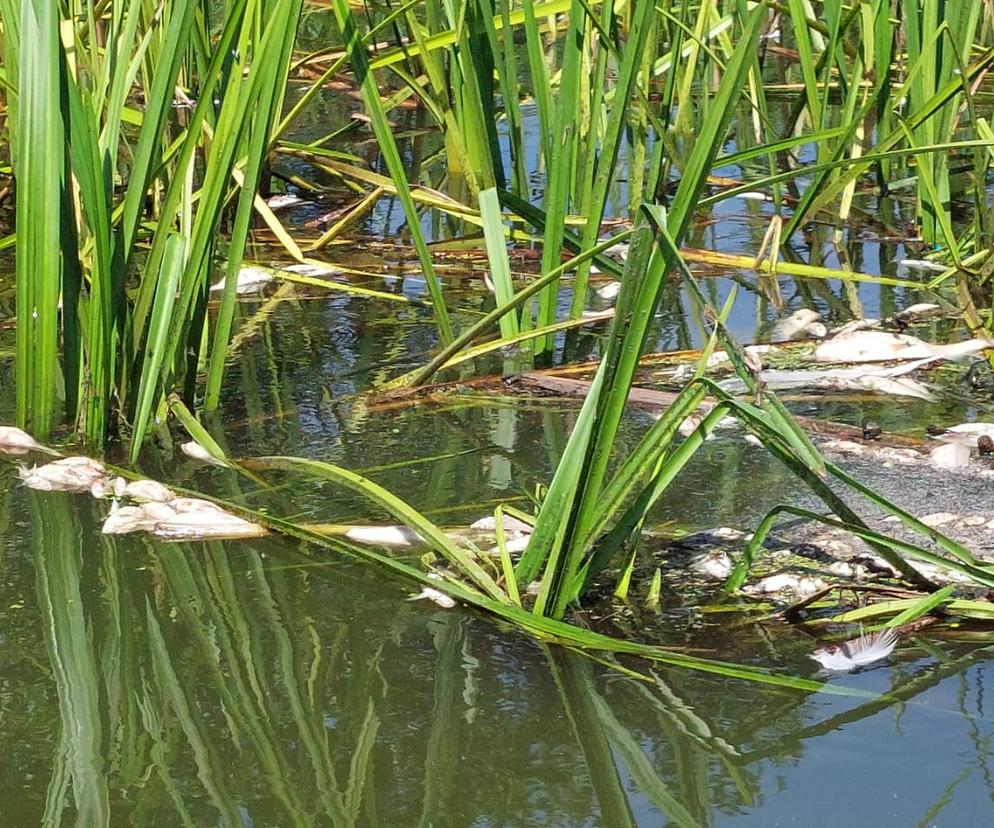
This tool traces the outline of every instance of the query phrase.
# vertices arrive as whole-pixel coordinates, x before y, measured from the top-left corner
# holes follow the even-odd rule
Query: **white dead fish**
[[[142,506],[124,506],[118,507],[114,506],[105,520],[102,527],[102,533],[115,535],[124,534],[140,531],[149,531],[155,526],[155,520],[147,514]]]
[[[173,540],[201,540],[206,539],[259,537],[267,534],[265,528],[222,510],[217,512],[194,511],[176,514],[172,518],[155,522],[153,532],[157,537]],[[159,507],[163,504],[153,504]]]
[[[864,330],[842,335],[823,342],[815,350],[815,360],[819,362],[846,363],[930,359],[958,359],[994,346],[989,339],[975,339],[944,345],[929,343],[912,336],[881,331],[868,331]]]
[[[508,553],[515,554],[523,552],[527,547],[530,540],[530,535],[522,535],[505,540],[505,546]],[[500,546],[494,546],[487,551],[492,555],[500,555]]]
[[[456,601],[448,595],[440,591],[430,587],[423,587],[421,591],[407,600],[412,601],[426,599],[431,601],[444,608],[450,609],[456,606]]]
[[[615,299],[619,295],[621,287],[621,283],[617,281],[612,280],[599,287],[595,288],[595,292],[600,299],[609,300]]]
[[[694,558],[689,565],[691,570],[707,578],[715,580],[725,580],[732,571],[732,561],[724,551],[719,550],[702,554]]]
[[[533,527],[524,521],[505,513],[502,513],[501,521],[503,529],[507,533],[520,533],[529,534],[533,531]],[[496,518],[492,515],[487,515],[471,523],[469,528],[480,531],[493,532],[496,530]]]
[[[927,260],[913,259],[907,258],[897,261],[898,266],[914,270],[938,272],[944,272],[950,268],[940,263]]]
[[[299,262],[290,265],[282,266],[279,270],[305,276],[316,277],[332,275],[339,275],[344,272],[341,268],[331,264],[314,262]]]
[[[124,496],[127,486],[128,481],[124,478],[119,476],[113,479],[112,483],[114,496],[119,498]]]
[[[866,375],[858,379],[859,386],[873,392],[894,396],[910,397],[930,401],[935,399],[934,394],[922,383],[909,377],[892,378],[874,375]]]
[[[236,294],[240,295],[257,292],[274,280],[272,270],[253,265],[243,265],[238,272],[235,290]],[[226,276],[209,288],[211,292],[221,291],[225,288]]]
[[[819,322],[820,314],[812,309],[803,308],[776,322],[769,337],[772,342],[782,342],[804,337],[822,338],[828,333],[825,325]]]
[[[30,451],[38,451],[51,452],[51,450],[39,443],[30,435],[21,429],[10,426],[0,426],[0,452],[15,455],[25,454]]]
[[[90,488],[90,494],[95,498],[102,499],[111,495],[114,493],[114,486],[112,481],[106,478],[102,477],[94,481]]]
[[[148,519],[156,523],[173,520],[177,515],[176,511],[169,503],[157,501],[151,501],[141,504],[141,509]]]
[[[96,481],[105,476],[104,467],[99,462],[83,456],[73,456],[64,458],[39,467],[19,469],[19,476],[26,487],[41,491],[89,492]]]
[[[345,537],[358,543],[395,547],[405,547],[424,543],[423,539],[413,530],[406,526],[389,525],[387,526],[354,526],[345,532]]]
[[[175,495],[172,491],[162,484],[156,481],[147,479],[142,479],[129,482],[125,490],[125,495],[133,500],[140,501],[167,502],[173,500]]]
[[[941,311],[941,307],[937,304],[931,303],[916,303],[893,315],[891,319],[895,320],[906,321],[913,319],[923,319],[938,315]]]
[[[881,320],[873,318],[858,318],[850,321],[832,331],[833,338],[853,333],[859,331],[880,328]]]
[[[216,457],[207,449],[196,441],[190,441],[179,446],[182,453],[191,458],[206,463],[214,465],[225,465],[224,461]]]
[[[177,497],[171,500],[169,504],[176,513],[183,514],[188,513],[207,514],[211,514],[215,515],[224,513],[223,509],[215,503],[204,499],[194,498]]]
[[[764,385],[775,390],[798,388],[818,388],[834,390],[868,390],[893,396],[905,396],[928,400],[935,398],[927,386],[904,375],[932,361],[930,357],[922,360],[893,367],[868,367],[832,368],[821,370],[765,370],[760,373],[760,378]],[[743,393],[746,387],[741,379],[734,377],[718,382],[719,387],[731,393]]]
[[[293,194],[285,193],[271,196],[266,201],[267,206],[274,211],[284,210],[297,205],[308,203],[303,199]]]
[[[929,457],[929,462],[937,468],[947,469],[963,467],[969,465],[971,453],[968,445],[952,442],[954,443],[945,443],[932,451]]]
[[[890,655],[899,640],[896,632],[889,628],[835,645],[830,645],[811,652],[810,657],[818,662],[823,669],[835,672],[850,672],[858,668],[880,661]]]

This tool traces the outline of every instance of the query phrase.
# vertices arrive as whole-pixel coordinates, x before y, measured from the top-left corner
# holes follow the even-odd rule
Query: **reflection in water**
[[[886,806],[874,824],[914,824],[944,814],[967,814],[979,802],[990,806],[993,788],[987,758],[993,731],[985,713],[983,687],[988,647],[959,655],[933,646],[930,658],[845,677],[870,697],[828,698],[668,670],[647,682],[559,648],[538,646],[465,613],[405,603],[400,587],[369,584],[368,572],[344,561],[316,562],[281,542],[148,545],[141,540],[102,538],[85,498],[5,490],[5,512],[10,522],[1,596],[6,612],[0,665],[0,738],[9,746],[1,776],[4,825],[710,825],[762,815],[756,824],[829,806],[832,796],[811,793],[809,767],[825,767],[833,786],[891,760],[895,774],[916,769],[905,784],[893,783],[908,806]],[[923,773],[914,751],[927,749],[937,758],[927,786],[913,775]]]

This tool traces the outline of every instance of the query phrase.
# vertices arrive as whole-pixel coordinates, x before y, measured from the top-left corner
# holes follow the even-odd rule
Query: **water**
[[[989,646],[951,639],[908,639],[886,665],[830,682],[860,695],[808,694],[623,660],[648,683],[559,648],[544,646],[474,613],[410,601],[410,588],[359,562],[284,540],[168,544],[98,533],[105,507],[86,496],[27,492],[17,484],[12,462],[0,467],[3,550],[0,565],[0,780],[3,824],[580,826],[585,825],[972,825],[991,810]],[[433,339],[429,324],[417,311],[336,297],[277,303],[230,365],[223,418],[211,424],[233,457],[290,452],[363,469],[444,525],[466,524],[500,500],[520,503],[536,482],[546,481],[565,440],[576,405],[451,397],[417,406],[369,411],[358,396],[387,359],[414,364]],[[687,472],[658,515],[694,527],[755,521],[765,505],[758,492],[779,494],[790,484],[776,466],[743,444],[720,440]],[[161,432],[143,461],[147,474],[308,521],[369,521],[383,518],[329,485],[295,481],[263,495],[227,471],[196,466]],[[677,617],[654,631],[668,644],[793,675],[814,676],[813,641],[797,630],[749,621],[734,628]],[[635,416],[618,449],[625,449],[645,423]],[[261,309],[258,299],[240,306],[246,320]]]
[[[572,651],[541,644],[474,612],[410,600],[412,589],[367,564],[286,539],[172,544],[99,534],[106,507],[85,496],[28,492],[17,484],[14,464],[0,461],[0,786],[0,825],[489,826],[972,826],[990,823],[994,798],[989,701],[993,644],[961,632],[906,638],[888,661],[855,675],[828,678],[830,692],[807,693],[622,659],[617,670]],[[205,421],[231,457],[286,453],[326,460],[366,473],[443,525],[465,525],[503,502],[524,506],[536,485],[548,482],[575,416],[576,404],[452,395],[407,406],[370,408],[361,395],[368,387],[420,364],[438,341],[424,308],[308,290],[240,301],[236,325],[241,334],[226,373],[222,414]],[[721,525],[754,526],[765,510],[798,488],[773,461],[739,441],[710,443],[672,489],[654,517],[690,530]],[[181,433],[161,428],[141,460],[144,474],[306,522],[377,522],[388,518],[330,484],[283,477],[265,494],[229,471],[201,467],[178,452]],[[831,322],[887,314],[930,296],[912,288],[778,279],[786,307],[777,311],[750,271],[732,271],[703,282],[716,305],[739,290],[729,327],[743,342],[764,338],[778,315],[813,306]],[[650,630],[663,644],[788,675],[815,676],[814,642],[804,631],[760,618],[671,612]],[[424,279],[367,248],[362,238],[403,240],[403,216],[386,197],[356,229],[361,239],[329,248],[327,257],[368,271],[361,285],[416,299],[425,297]],[[915,279],[897,263],[917,252],[875,230],[852,230],[838,246],[827,228],[815,228],[797,254],[805,261]],[[770,218],[770,205],[729,200],[702,219],[687,243],[707,249],[754,255]],[[969,400],[928,407],[871,402],[842,406],[805,403],[815,413],[853,421],[870,414],[892,429],[975,412]],[[701,342],[686,296],[671,286],[653,330],[656,349],[689,348]],[[477,266],[446,293],[463,327],[489,305]],[[297,140],[313,140],[346,119],[350,101],[331,93],[301,121]],[[426,217],[423,230],[441,244],[467,228]],[[428,156],[440,146],[435,135],[402,144],[407,160]],[[304,33],[322,45],[328,38],[328,15],[311,13]],[[307,204],[286,214],[292,226],[315,218],[335,204]],[[619,455],[629,450],[647,421],[636,414],[618,440]],[[1,373],[0,416],[10,422],[11,381]],[[499,356],[448,376],[501,370]],[[611,208],[622,213],[629,197],[623,182],[612,195]],[[372,157],[370,137],[360,130],[351,150]],[[580,348],[594,358],[601,340],[594,334]],[[0,331],[0,349],[9,354],[13,331]],[[867,215],[896,212],[862,200]],[[937,324],[928,335],[955,333]],[[260,260],[279,255],[260,246]]]
[[[83,496],[32,493],[7,485],[5,490],[0,671],[0,728],[6,748],[0,761],[4,825],[62,824],[441,825],[975,825],[991,806],[988,648],[936,641],[904,644],[889,665],[831,682],[863,693],[859,697],[812,695],[680,671],[658,670],[645,683],[558,648],[541,646],[474,614],[406,601],[406,587],[375,576],[367,567],[281,541],[171,544],[100,537],[93,503]],[[815,672],[800,634],[776,628],[739,630],[734,639],[695,639],[717,655],[807,675]]]

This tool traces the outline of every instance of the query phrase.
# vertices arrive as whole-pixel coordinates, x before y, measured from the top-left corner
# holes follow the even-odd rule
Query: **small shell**
[[[173,492],[161,483],[148,479],[142,479],[129,482],[126,487],[124,494],[131,499],[138,501],[146,501],[167,502],[173,500],[175,496]]]

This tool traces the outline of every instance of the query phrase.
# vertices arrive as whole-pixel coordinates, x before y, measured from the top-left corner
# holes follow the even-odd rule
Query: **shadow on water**
[[[101,536],[89,499],[23,491],[4,485],[3,519],[8,523],[0,592],[7,618],[0,641],[0,728],[5,746],[0,797],[5,825],[620,825],[708,826],[733,821],[774,824],[776,815],[809,815],[800,825],[828,825],[834,785],[861,785],[886,761],[900,782],[865,806],[876,824],[914,824],[940,812],[951,819],[990,805],[994,792],[987,756],[994,730],[984,705],[987,648],[970,652],[920,643],[908,648],[894,667],[848,677],[846,683],[871,695],[856,699],[804,694],[664,670],[643,681],[559,648],[536,645],[473,615],[405,602],[401,587],[368,578],[368,571],[346,561],[318,562],[283,542],[163,544]],[[791,670],[810,670],[799,653],[786,653]],[[821,792],[810,793],[812,766],[824,774]],[[925,750],[935,761],[930,772],[914,757]]]

